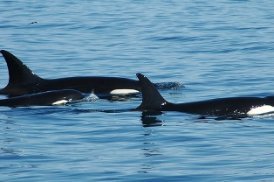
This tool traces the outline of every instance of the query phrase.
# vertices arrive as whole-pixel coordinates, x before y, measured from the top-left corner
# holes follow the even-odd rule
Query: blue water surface
[[[270,0],[257,1],[249,0],[183,0],[139,1],[119,0],[107,1],[103,0],[85,1],[25,1],[5,0],[0,2],[0,49],[8,50],[17,56],[37,74],[44,78],[55,78],[73,76],[119,76],[134,79],[137,72],[143,73],[154,82],[176,82],[185,86],[161,91],[164,97],[171,102],[183,102],[231,96],[265,96],[274,94],[274,60],[274,1]],[[0,107],[0,181],[274,181],[274,116],[270,114],[237,120],[217,120],[213,118],[199,119],[199,116],[175,112],[165,112],[161,115],[147,114],[126,110],[139,106],[141,97],[124,100],[110,101],[93,98],[86,102],[65,106],[10,108]],[[8,72],[4,59],[0,56],[0,84],[2,88],[8,83]],[[114,112],[100,112],[106,109]]]

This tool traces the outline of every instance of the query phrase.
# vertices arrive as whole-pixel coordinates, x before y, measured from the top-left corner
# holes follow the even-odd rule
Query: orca
[[[147,111],[160,111],[158,112],[167,111],[175,111],[182,112],[190,114],[196,114],[202,116],[201,118],[211,116],[220,118],[231,119],[238,119],[251,116],[265,114],[274,112],[274,96],[262,97],[236,97],[220,98],[201,101],[192,102],[184,103],[177,103],[179,104],[169,102],[164,99],[157,89],[151,82],[147,77],[140,73],[136,73],[137,76],[140,82],[141,86],[142,98],[142,102],[139,107],[137,107],[138,110]]]
[[[65,89],[63,90],[59,90],[49,91],[31,94],[24,95],[0,100],[0,106],[14,107],[33,106],[45,106],[58,105],[62,105],[67,103],[74,102],[82,100],[85,96],[84,94],[76,90],[69,89]]]
[[[101,77],[97,76],[77,77],[70,77],[54,79],[44,79],[35,74],[19,59],[15,56],[9,52],[5,50],[0,50],[6,62],[8,67],[9,77],[9,81],[6,87],[0,89],[0,94],[5,95],[12,97],[26,94],[42,92],[53,90],[72,89],[77,90],[84,93],[93,93],[99,97],[112,94],[122,94],[122,95],[139,93],[140,89],[139,81],[130,79],[117,77]]]

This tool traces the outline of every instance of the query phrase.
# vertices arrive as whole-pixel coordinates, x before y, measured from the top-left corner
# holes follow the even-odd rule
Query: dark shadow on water
[[[156,117],[163,114],[162,112],[158,111],[143,111],[141,116],[141,120],[143,127],[150,127],[161,126],[163,125],[163,121]]]
[[[75,107],[76,108],[71,108],[71,107],[66,111],[68,112],[77,114],[88,113],[94,113],[98,112],[105,113],[120,113],[133,112],[137,112],[141,113],[140,120],[142,124],[143,127],[148,127],[163,126],[163,122],[164,123],[160,118],[159,120],[159,116],[163,114],[163,112],[157,111],[140,111],[134,108],[130,109],[87,109],[83,108],[83,109]]]

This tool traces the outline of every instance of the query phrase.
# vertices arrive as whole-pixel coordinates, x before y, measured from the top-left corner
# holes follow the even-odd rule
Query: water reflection
[[[11,164],[9,160],[20,159],[21,153],[22,151],[14,146],[14,144],[18,142],[20,139],[17,135],[18,130],[17,125],[15,122],[9,119],[3,119],[5,120],[0,120],[1,127],[0,128],[1,133],[0,136],[0,158],[2,167],[7,166],[12,166],[12,162]]]
[[[151,128],[146,128],[145,130],[144,128],[143,140],[140,149],[143,156],[142,161],[140,164],[141,165],[139,171],[138,169],[138,173],[144,174],[148,174],[150,173],[157,168],[159,164],[158,162],[161,157],[162,159],[162,156],[163,152],[161,146],[160,148],[158,137],[153,134],[154,132],[155,131]],[[147,116],[149,116],[148,119],[149,120],[151,113],[149,113],[145,112],[147,113],[142,113],[142,118],[145,114],[145,118]],[[150,125],[149,123],[147,126],[143,126],[145,127],[149,127]],[[152,121],[152,125],[150,126],[155,126]],[[151,118],[155,118],[157,117],[153,117]]]
[[[162,115],[163,113],[159,111],[144,111],[143,113],[142,111],[141,119],[143,127],[150,127],[161,126],[163,125],[163,121],[158,118],[157,116]]]
[[[143,126],[144,127],[148,127],[163,126],[164,124],[164,122],[158,117],[164,113],[160,111],[142,111],[141,114],[140,119]],[[118,113],[135,112],[140,112],[139,110],[135,109],[85,109],[74,108],[68,112],[73,112],[77,114],[86,113],[98,112],[109,113]]]

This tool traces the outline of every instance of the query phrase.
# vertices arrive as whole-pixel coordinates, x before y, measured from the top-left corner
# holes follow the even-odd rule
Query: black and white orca
[[[194,102],[175,104],[176,103],[171,103],[165,100],[154,85],[151,82],[148,78],[141,74],[137,72],[137,76],[140,82],[142,91],[142,104],[136,109],[144,111],[175,111],[187,113],[192,114],[197,114],[204,117],[209,116],[215,116],[221,118],[240,118],[274,112],[274,96],[262,97],[240,97],[220,98],[208,100]]]
[[[33,106],[45,106],[58,105],[62,105],[73,102],[79,101],[85,98],[84,94],[76,90],[68,89],[63,89],[65,90],[60,90],[41,92],[40,93],[28,94],[0,100],[0,106],[14,107]]]
[[[126,78],[114,77],[92,76],[88,76],[70,77],[54,79],[44,79],[35,74],[19,59],[15,56],[9,52],[5,50],[0,50],[6,62],[8,67],[9,77],[9,81],[6,87],[0,89],[0,94],[7,95],[11,97],[16,96],[33,93],[45,92],[45,91],[65,89],[72,89],[77,90],[84,93],[93,93],[100,98],[108,98],[112,95],[130,95],[134,94],[139,93],[141,89],[139,81],[131,79]],[[182,87],[181,83],[173,82],[164,82],[160,83],[155,83],[155,86],[159,89],[168,89]]]
[[[15,56],[9,52],[5,50],[0,50],[6,62],[8,67],[9,77],[9,81],[6,87],[0,89],[0,94],[7,95],[11,97],[18,96],[26,94],[43,92],[53,90],[72,89],[77,90],[84,93],[93,93],[99,97],[111,94],[117,95],[122,94],[122,95],[139,93],[140,89],[139,81],[125,78],[113,77],[101,77],[97,76],[79,77],[71,77],[55,79],[44,79],[35,74]]]

